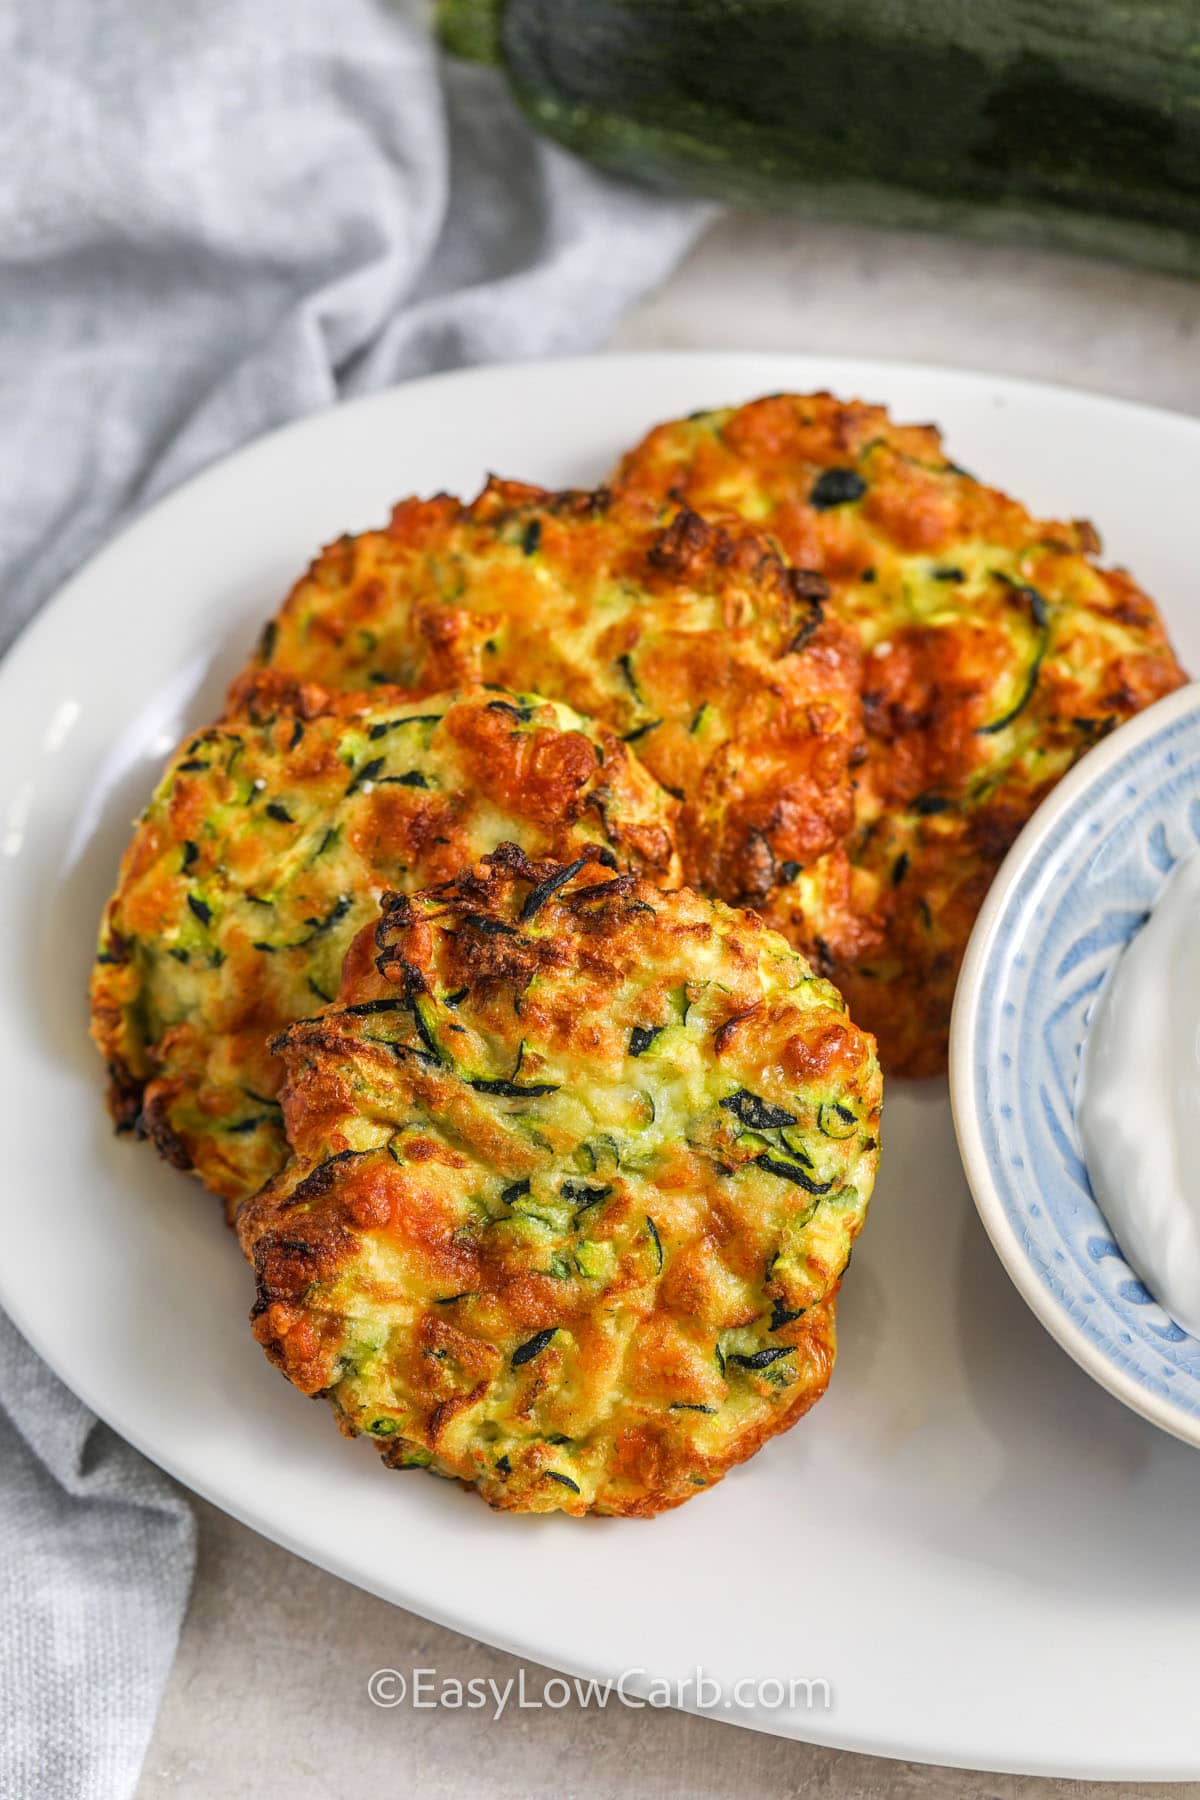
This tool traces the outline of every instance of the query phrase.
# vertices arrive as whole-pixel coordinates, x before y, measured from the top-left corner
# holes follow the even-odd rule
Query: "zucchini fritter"
[[[593,854],[671,885],[679,876],[672,831],[676,806],[613,734],[582,720],[566,706],[529,696],[481,689],[417,700],[388,689],[338,695],[267,672],[245,687],[240,715],[188,739],[169,765],[124,857],[118,888],[106,910],[92,986],[93,1035],[109,1063],[114,1118],[149,1135],[170,1162],[195,1172],[232,1206],[276,1171],[287,1155],[277,1094],[281,1070],[267,1043],[283,1026],[334,998],[347,943],[377,909],[380,893],[442,881],[507,838],[539,855]]]
[[[845,849],[822,862],[801,855],[746,897],[810,954],[847,995],[856,1017],[878,1034],[885,1069],[923,1075],[944,1068],[953,988],[970,927],[1004,853],[1046,792],[1100,736],[1185,680],[1153,604],[1125,572],[1096,566],[1099,542],[1091,525],[1042,521],[948,461],[935,428],[894,425],[884,409],[823,394],[775,396],[660,426],[623,459],[612,480],[622,495],[693,506],[714,519],[735,517],[770,535],[790,561],[828,581],[831,611],[858,633],[864,653],[862,695],[869,756],[858,773],[855,824]]]
[[[834,1355],[834,1298],[875,1179],[881,1083],[872,1040],[852,1024],[840,995],[762,921],[686,890],[665,894],[634,877],[528,858],[508,845],[451,884],[411,896],[385,896],[381,918],[350,946],[336,1005],[286,1031],[276,1045],[288,1071],[282,1095],[293,1161],[239,1213],[241,1242],[258,1275],[253,1329],[269,1356],[304,1393],[327,1395],[346,1434],[370,1433],[389,1464],[461,1478],[498,1509],[652,1514],[707,1487],[809,1408],[826,1388]]]
[[[397,505],[389,527],[329,545],[294,590],[263,638],[260,660],[294,675],[357,688],[382,679],[421,693],[476,680],[497,681],[559,697],[622,735],[661,783],[681,799],[680,843],[686,880],[729,898],[762,890],[776,864],[815,857],[841,839],[853,817],[848,763],[861,741],[857,646],[851,633],[822,619],[823,581],[798,575],[757,535],[709,526],[692,514],[580,492],[558,493],[494,479],[469,506],[447,496]]]

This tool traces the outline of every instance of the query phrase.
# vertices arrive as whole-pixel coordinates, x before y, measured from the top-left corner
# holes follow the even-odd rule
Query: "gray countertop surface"
[[[206,1505],[198,1504],[201,1549],[195,1592],[139,1789],[139,1800],[359,1799],[419,1792],[431,1800],[470,1795],[492,1800],[622,1796],[821,1796],[831,1800],[952,1796],[957,1800],[1022,1800],[1060,1795],[1200,1795],[1200,1785],[1113,1787],[936,1769],[807,1747],[691,1715],[652,1709],[509,1710],[497,1720],[486,1711],[374,1706],[367,1685],[375,1669],[437,1669],[439,1677],[506,1679],[518,1669],[514,1659],[394,1608],[306,1564]],[[717,223],[670,282],[626,320],[613,347],[796,350],[909,359],[1037,377],[1200,413],[1200,285],[1058,255],[777,219],[730,216]],[[543,1674],[530,1669],[531,1692]]]

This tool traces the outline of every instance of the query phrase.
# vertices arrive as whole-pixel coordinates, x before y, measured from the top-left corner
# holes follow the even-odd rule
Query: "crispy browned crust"
[[[508,846],[453,882],[418,895],[386,897],[381,918],[350,946],[336,1003],[276,1042],[288,1074],[282,1095],[293,1162],[239,1213],[240,1241],[257,1274],[253,1329],[268,1356],[302,1392],[328,1396],[343,1431],[373,1435],[391,1467],[422,1466],[469,1483],[498,1509],[651,1515],[704,1489],[809,1409],[827,1387],[835,1351],[835,1295],[874,1180],[881,1087],[871,1041],[851,1023],[839,995],[762,922],[685,891],[665,895],[637,878],[528,858]]]
[[[276,1096],[281,1071],[268,1040],[335,993],[344,949],[385,891],[444,880],[507,837],[540,854],[591,853],[674,886],[680,877],[672,824],[678,808],[613,732],[595,728],[556,703],[490,689],[413,700],[394,688],[335,693],[267,670],[243,685],[237,709],[222,725],[191,736],[173,759],[123,859],[119,883],[106,911],[91,989],[93,1035],[110,1069],[110,1107],[117,1128],[140,1132],[175,1168],[192,1169],[232,1206],[273,1174],[287,1153]]]
[[[301,677],[349,687],[387,678],[418,694],[478,679],[519,685],[563,699],[624,737],[663,786],[681,798],[680,838],[686,879],[735,902],[765,896],[784,862],[815,857],[841,840],[853,818],[849,767],[861,741],[857,647],[853,635],[823,615],[824,580],[790,569],[767,542],[742,526],[713,525],[678,507],[615,499],[605,491],[552,493],[520,483],[494,480],[467,506],[446,495],[398,504],[387,529],[341,539],[324,550],[264,635],[259,661]]]
[[[950,463],[934,427],[895,425],[884,409],[823,394],[777,396],[659,426],[622,460],[612,479],[617,491],[656,504],[687,504],[718,520],[746,517],[775,541],[788,559],[829,583],[828,612],[858,633],[864,653],[862,687],[867,756],[857,773],[854,825],[832,858],[798,858],[806,867],[761,902],[765,914],[845,990],[856,1016],[878,1035],[885,1068],[897,1073],[927,1075],[944,1069],[953,990],[970,926],[1007,848],[1046,792],[1099,737],[1184,681],[1155,607],[1127,573],[1098,566],[1099,537],[1087,522],[1044,521]]]

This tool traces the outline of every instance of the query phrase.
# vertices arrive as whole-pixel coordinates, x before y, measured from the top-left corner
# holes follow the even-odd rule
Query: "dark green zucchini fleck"
[[[609,1196],[613,1190],[611,1185],[593,1186],[572,1180],[567,1180],[560,1183],[560,1194],[574,1205],[577,1213],[587,1210]]]
[[[356,1003],[340,1008],[336,1016],[364,1016],[391,1013],[407,1010],[410,1004],[405,998],[397,996]]]
[[[819,1197],[829,1193],[834,1185],[832,1180],[822,1183],[815,1182],[799,1164],[781,1160],[766,1151],[754,1158],[755,1163],[769,1172],[798,1186],[811,1195]]]
[[[500,920],[494,919],[486,915],[470,911],[463,911],[460,916],[464,923],[468,924],[483,934],[494,936],[503,935],[514,937],[519,935],[515,929]]]
[[[768,1367],[783,1357],[794,1353],[794,1347],[781,1345],[769,1347],[750,1353],[730,1353],[727,1358],[727,1362],[752,1370]]]
[[[623,653],[617,657],[616,661],[633,696],[640,702],[643,698],[635,676],[633,670],[631,657],[629,653]]]
[[[558,1471],[549,1470],[545,1472],[547,1478],[551,1479],[568,1488],[577,1494],[581,1492],[579,1485],[573,1479]]]
[[[1021,693],[1013,706],[998,718],[977,728],[978,735],[994,735],[1005,729],[1017,719],[1029,703],[1037,687],[1042,663],[1049,645],[1050,631],[1050,615],[1048,606],[1042,595],[1032,586],[1025,585],[1016,587],[1015,591],[1028,605],[1037,634],[1034,655]]]
[[[534,917],[547,900],[586,866],[589,858],[581,857],[570,864],[559,867],[555,872],[531,888],[520,909],[519,918],[523,924]]]
[[[345,791],[347,796],[353,795],[365,782],[372,781],[378,776],[385,766],[385,758],[381,756],[368,760],[353,776]]]
[[[474,1077],[468,1079],[468,1084],[474,1091],[495,1096],[515,1098],[530,1097],[540,1097],[558,1091],[558,1084],[550,1083],[534,1083],[523,1085],[506,1078],[492,1078]]]
[[[779,1128],[797,1123],[796,1115],[770,1103],[744,1089],[723,1098],[719,1103],[721,1107],[730,1111],[742,1123],[753,1130],[762,1131]]]
[[[515,1349],[511,1358],[511,1366],[515,1368],[522,1366],[540,1354],[548,1345],[556,1334],[558,1327],[551,1327],[538,1332]]]
[[[350,896],[342,895],[324,916],[309,916],[304,922],[312,928],[306,937],[297,941],[296,947],[302,947],[310,943],[316,938],[326,934],[342,919],[349,910],[353,902]]]
[[[818,1128],[822,1134],[837,1141],[842,1141],[852,1136],[857,1129],[858,1121],[851,1110],[839,1102],[822,1103],[818,1112]]]
[[[858,501],[867,492],[867,484],[861,475],[853,468],[828,468],[819,476],[809,492],[809,503],[814,509],[821,511]]]
[[[370,725],[368,736],[372,739],[378,739],[391,732],[408,726],[426,724],[433,725],[441,722],[444,715],[415,715],[391,721],[381,721]]]

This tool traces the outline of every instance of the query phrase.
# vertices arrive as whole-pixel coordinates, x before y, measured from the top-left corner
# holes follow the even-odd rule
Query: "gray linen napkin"
[[[441,367],[581,349],[602,342],[624,308],[668,271],[704,223],[706,211],[632,191],[534,140],[489,71],[440,65],[417,18],[378,0],[210,0],[202,7],[163,6],[162,0],[10,0],[0,11],[0,649],[85,556],[148,501],[240,442],[336,398]],[[114,1799],[134,1788],[190,1591],[195,1527],[184,1496],[76,1401],[0,1318],[0,1557],[5,1595],[0,1621],[0,1794],[8,1800]]]

